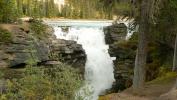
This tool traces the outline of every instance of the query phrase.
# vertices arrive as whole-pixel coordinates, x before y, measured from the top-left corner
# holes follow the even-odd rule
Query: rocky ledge
[[[67,40],[57,39],[54,33],[54,32],[53,28],[49,27],[48,26],[47,31],[48,34],[44,36],[32,36],[33,40],[34,40],[33,44],[34,48],[33,49],[37,50],[36,55],[35,53],[36,56],[40,61],[39,65],[40,64],[50,64],[55,64],[56,61],[60,60],[60,55],[62,55],[62,59],[63,57],[65,61],[70,64],[72,63],[73,67],[77,67],[79,73],[83,73],[86,60],[86,55],[84,50],[80,44],[76,44],[76,42],[71,40]],[[25,65],[25,61],[29,59],[28,54],[29,53],[24,52],[24,50],[28,50],[30,48],[30,44],[28,43],[30,35],[29,37],[29,33],[30,31],[29,29],[18,25],[13,25],[7,24],[5,25],[1,25],[1,27],[2,27],[9,30],[12,34],[13,38],[13,42],[11,43],[5,44],[1,44],[0,47],[0,55],[1,53],[0,60],[0,66],[6,68],[13,68],[24,67]],[[72,62],[75,61],[74,63]]]
[[[130,87],[132,83],[132,76],[129,72],[134,66],[134,60],[135,58],[136,57],[132,56],[132,50],[130,49],[136,49],[136,47],[128,47],[125,51],[125,48],[118,44],[124,41],[126,41],[125,39],[127,32],[127,28],[125,24],[123,23],[119,23],[121,24],[117,24],[110,26],[104,28],[105,38],[106,44],[110,45],[109,46],[109,50],[108,50],[111,57],[116,57],[116,60],[114,62],[114,77],[116,81],[113,84],[113,88],[112,86],[111,92],[117,92],[121,90],[124,90],[126,87]]]

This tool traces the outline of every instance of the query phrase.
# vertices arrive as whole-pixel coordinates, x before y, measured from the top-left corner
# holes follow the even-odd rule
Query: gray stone
[[[56,58],[57,57],[60,55],[62,55],[64,59],[65,57],[66,62],[70,62],[76,59],[77,59],[77,63],[75,63],[76,65],[73,64],[73,66],[79,65],[80,66],[85,67],[86,57],[85,51],[79,43],[78,45],[75,41],[69,40],[57,39],[54,33],[54,31],[52,27],[47,27],[47,29],[48,35],[44,37],[40,37],[40,40],[38,37],[32,36],[33,43],[32,41],[33,46],[32,50],[36,50],[35,56],[42,62],[47,62],[51,60],[57,60],[60,58]],[[0,45],[0,48],[3,48],[0,51],[1,56],[0,57],[0,66],[3,66],[4,68],[8,67],[17,66],[25,63],[25,61],[29,59],[28,54],[23,50],[29,50],[31,47],[29,43],[27,42],[30,40],[29,37],[29,29],[24,28],[20,26],[14,25],[9,26],[11,27],[3,27],[6,28],[12,33],[13,38],[13,42],[9,44]],[[55,57],[56,59],[50,58],[52,54],[53,54],[59,55]]]
[[[104,28],[105,38],[106,44],[110,45],[109,46],[109,50],[108,51],[111,57],[116,57],[116,60],[114,62],[114,77],[116,81],[113,85],[111,89],[113,89],[110,91],[118,92],[120,90],[124,90],[126,87],[127,81],[132,79],[132,77],[129,73],[129,70],[132,66],[133,62],[133,58],[130,60],[126,59],[129,58],[129,52],[124,51],[124,50],[121,46],[117,45],[119,43],[123,41],[125,41],[126,34],[127,32],[127,28],[125,24],[121,23],[122,24],[117,24],[110,26]]]
[[[104,27],[104,31],[106,44],[114,44],[112,43],[117,42],[124,41],[127,33],[127,28],[125,24],[121,23],[120,24],[112,25],[113,26]]]

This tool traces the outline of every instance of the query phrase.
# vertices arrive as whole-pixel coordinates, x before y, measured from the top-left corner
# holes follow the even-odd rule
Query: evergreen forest
[[[89,0],[67,0],[65,1],[65,5],[61,5],[60,9],[58,5],[54,3],[54,0],[1,0],[0,3],[1,8],[0,11],[0,21],[3,22],[9,23],[14,22],[19,20],[19,18],[24,17],[49,18],[58,18],[60,17],[72,19],[112,19],[112,12],[109,11],[108,13],[103,9],[102,4],[103,3],[99,3],[98,4],[99,0],[93,0],[95,1]]]

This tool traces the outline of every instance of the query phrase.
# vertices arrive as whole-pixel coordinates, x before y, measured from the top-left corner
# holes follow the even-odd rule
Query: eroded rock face
[[[104,28],[105,38],[106,44],[110,45],[109,46],[109,50],[108,50],[111,57],[116,57],[116,60],[114,62],[114,77],[116,81],[113,84],[113,86],[111,92],[118,92],[119,90],[123,90],[127,87],[130,87],[132,83],[132,75],[128,71],[134,67],[134,61],[135,57],[133,56],[132,55],[132,48],[135,48],[136,50],[136,47],[129,47],[125,50],[124,48],[119,45],[116,44],[120,44],[118,43],[125,41],[126,34],[127,32],[127,28],[125,24],[123,23],[119,23],[121,24],[117,24],[110,26]]]
[[[4,26],[12,33],[13,38],[13,42],[8,44],[1,45],[1,52],[3,55],[2,57],[1,55],[0,61],[4,63],[1,63],[0,66],[7,67],[12,67],[20,65],[25,63],[25,61],[29,59],[28,55],[29,54],[23,51],[25,50],[29,50],[31,48],[29,43],[28,41],[30,40],[29,35],[29,30],[25,30],[25,29],[19,26],[15,25],[8,25],[8,27]],[[40,39],[36,37],[33,37],[33,49],[37,50],[36,54],[35,54],[40,61],[45,61],[49,60],[48,54],[49,52],[49,45],[48,41],[44,39]]]
[[[111,26],[105,27],[104,30],[106,44],[114,44],[114,42],[119,42],[124,41],[127,33],[127,28],[125,24],[123,23],[119,23],[121,24],[115,24]]]
[[[82,45],[78,44],[76,44],[76,42],[72,40],[66,40],[60,39],[56,39],[56,36],[53,34],[49,35],[48,34],[48,39],[52,41],[50,42],[49,46],[50,50],[49,49],[50,53],[49,52],[50,56],[55,56],[55,54],[61,55],[62,57],[67,63],[72,64],[72,66],[78,70],[78,72],[83,74],[85,69],[86,56],[85,51],[82,47]],[[59,56],[59,59],[55,59],[55,57],[50,57],[51,59],[49,60],[59,60],[60,58]]]
[[[84,50],[80,44],[76,44],[76,42],[71,40],[68,40],[56,39],[53,28],[49,27],[48,28],[48,34],[47,36],[43,36],[39,38],[36,36],[32,36],[33,44],[34,48],[32,49],[37,50],[35,54],[37,58],[41,61],[41,63],[45,64],[44,62],[50,61],[54,61],[59,60],[59,55],[62,55],[66,62],[70,63],[69,64],[73,63],[73,66],[74,67],[81,67],[80,69],[83,71],[85,64],[86,59],[86,55]],[[13,41],[12,43],[0,45],[0,66],[5,68],[12,67],[17,67],[23,64],[25,64],[25,61],[29,59],[28,55],[29,54],[23,51],[25,50],[29,50],[31,47],[28,41],[30,40],[29,32],[30,30],[17,25],[2,25],[2,27],[7,29],[11,32],[13,37]],[[72,62],[75,60],[76,58],[76,60],[74,63]]]

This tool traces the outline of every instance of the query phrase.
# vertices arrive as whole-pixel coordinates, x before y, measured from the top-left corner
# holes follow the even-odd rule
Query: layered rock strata
[[[80,44],[76,44],[76,42],[71,40],[67,40],[57,39],[54,33],[54,32],[53,28],[49,27],[46,29],[48,30],[47,35],[43,36],[32,36],[33,44],[33,49],[36,50],[35,56],[41,61],[40,64],[43,64],[54,61],[55,62],[61,60],[59,59],[64,59],[65,61],[66,62],[70,64],[72,63],[73,67],[75,67],[79,68],[81,72],[79,73],[83,73],[86,60],[86,55],[84,50]],[[0,66],[5,68],[9,68],[13,67],[14,68],[18,67],[22,67],[25,65],[25,61],[29,59],[28,55],[29,54],[23,51],[31,48],[29,43],[28,41],[30,40],[29,35],[30,30],[27,28],[21,26],[15,25],[0,25],[4,28],[8,29],[12,34],[13,38],[13,42],[11,43],[5,44],[1,44],[0,47]],[[60,58],[60,55],[62,55],[62,58]],[[72,62],[75,61],[74,63]]]
[[[104,28],[105,38],[106,44],[110,45],[109,46],[109,50],[108,50],[111,57],[116,57],[116,60],[114,62],[114,77],[116,81],[113,84],[113,86],[111,92],[118,92],[119,90],[123,90],[127,87],[130,87],[132,83],[132,76],[129,72],[134,66],[134,61],[135,57],[133,56],[132,55],[132,48],[136,49],[136,47],[128,47],[126,51],[123,46],[118,45],[119,43],[125,41],[125,39],[127,32],[127,28],[125,24],[123,23],[119,23],[121,24],[117,24],[110,26]]]

